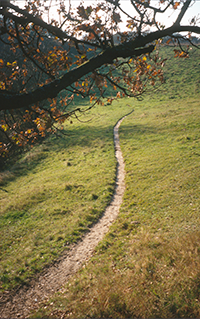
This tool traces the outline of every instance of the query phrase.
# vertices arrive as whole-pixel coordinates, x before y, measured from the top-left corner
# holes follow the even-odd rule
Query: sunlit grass
[[[194,318],[200,317],[200,259],[199,198],[200,188],[199,175],[200,144],[199,107],[199,58],[196,52],[195,59],[185,61],[177,59],[173,65],[170,64],[171,54],[167,65],[166,85],[161,88],[161,92],[147,97],[141,103],[130,99],[117,102],[111,106],[100,107],[91,112],[86,119],[94,119],[87,123],[74,123],[65,127],[66,137],[59,138],[53,137],[23,156],[16,164],[0,175],[1,220],[1,286],[3,290],[12,288],[26,281],[47,264],[56,259],[69,244],[78,240],[101,215],[113,195],[116,166],[113,145],[113,126],[119,118],[127,113],[134,107],[134,113],[124,120],[120,129],[120,141],[126,167],[126,189],[123,203],[119,216],[104,239],[98,246],[94,257],[69,283],[60,293],[52,297],[49,303],[42,305],[40,311],[33,315],[34,318],[66,318],[81,318],[85,317],[102,318]]]
[[[14,287],[27,281],[28,278],[40,270],[47,264],[56,259],[62,251],[72,243],[77,241],[101,215],[111,199],[114,191],[116,163],[113,144],[113,126],[119,118],[131,109],[125,105],[123,109],[119,108],[114,112],[114,106],[109,108],[100,106],[82,119],[87,120],[94,119],[90,122],[86,123],[75,122],[71,125],[66,126],[65,131],[66,136],[58,137],[54,136],[46,140],[43,145],[37,146],[27,153],[13,166],[5,172],[1,173],[1,212],[0,216],[1,230],[1,286],[3,290]]]
[[[119,216],[104,239],[98,246],[94,257],[69,283],[61,292],[53,297],[48,304],[44,304],[36,316],[41,318],[45,316],[52,317],[87,318],[196,318],[200,316],[200,289],[200,227],[199,213],[200,205],[200,183],[199,179],[200,173],[199,161],[200,155],[200,135],[199,126],[200,106],[198,98],[179,101],[158,103],[147,103],[141,108],[135,107],[134,113],[124,120],[120,128],[120,140],[126,167],[126,189],[123,202]]]

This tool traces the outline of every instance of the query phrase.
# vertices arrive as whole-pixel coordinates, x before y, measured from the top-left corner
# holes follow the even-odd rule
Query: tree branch
[[[192,1],[193,0],[186,0],[186,1],[183,6],[177,18],[177,19],[174,24],[176,25],[180,25],[180,23],[183,17],[189,6]]]
[[[0,0],[0,6],[2,5],[1,3],[2,1],[6,3],[6,7],[13,9],[16,12],[21,14],[23,16],[17,16],[9,12],[4,12],[3,15],[8,18],[12,19],[18,23],[24,25],[24,24],[33,23],[45,29],[55,36],[61,39],[62,40],[70,40],[76,43],[79,43],[97,47],[97,44],[93,44],[87,41],[83,40],[78,40],[78,39],[74,37],[69,35],[60,28],[57,27],[47,23],[40,18],[41,17],[34,16],[26,11],[27,10],[22,9],[17,6],[12,4],[6,0]]]
[[[181,32],[185,31],[194,32],[200,34],[200,27],[194,26],[182,26],[174,25],[166,29],[153,32],[145,36],[142,36],[133,40],[105,50],[97,56],[90,59],[81,65],[71,70],[65,74],[59,79],[57,79],[48,84],[38,88],[31,92],[27,93],[13,95],[5,94],[5,91],[1,90],[0,93],[0,98],[1,102],[0,106],[0,110],[5,110],[18,109],[35,103],[44,100],[48,98],[55,98],[61,91],[75,82],[87,74],[97,69],[103,65],[108,64],[112,64],[116,58],[125,58],[133,56],[141,56],[139,55],[152,52],[155,46],[152,44],[146,47],[149,44],[158,39],[166,36],[170,36],[177,32]]]
[[[74,69],[68,72],[59,79],[55,80],[48,84],[38,88],[32,92],[14,95],[4,94],[4,91],[0,90],[0,98],[1,102],[0,106],[0,110],[5,110],[18,109],[35,103],[44,100],[48,98],[55,98],[61,91],[75,82],[81,78],[85,75],[91,72],[105,64],[112,64],[113,60],[119,57],[125,58],[131,56],[140,56],[138,55],[149,53],[153,51],[154,47],[153,45],[144,48],[138,49],[131,49],[130,42],[128,46],[121,45],[108,49],[101,53],[97,56],[92,58],[86,62]]]

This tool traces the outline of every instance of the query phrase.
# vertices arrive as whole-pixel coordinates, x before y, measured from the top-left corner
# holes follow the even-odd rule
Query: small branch
[[[7,109],[8,110],[21,108],[49,98],[53,98],[57,96],[60,91],[61,91],[86,75],[104,65],[108,64],[112,64],[115,59],[120,58],[126,58],[134,56],[139,56],[142,54],[151,53],[154,49],[154,45],[145,46],[151,43],[158,39],[166,36],[170,36],[177,32],[181,32],[185,31],[194,32],[200,34],[200,27],[194,26],[184,26],[174,25],[170,27],[163,30],[159,30],[137,38],[133,40],[116,46],[112,48],[108,48],[104,51],[77,67],[64,74],[61,78],[55,80],[48,84],[38,88],[31,92],[27,93],[13,95],[11,96],[7,94],[2,90],[0,90],[0,96],[1,100],[0,109],[1,110]]]
[[[189,6],[192,1],[193,0],[186,0],[186,1],[183,6],[178,16],[176,21],[175,21],[174,25],[180,25],[180,23],[183,17]]]
[[[5,16],[8,17],[19,24],[27,24],[32,22],[33,23],[47,30],[52,34],[56,36],[62,40],[71,40],[71,41],[80,43],[92,46],[97,47],[97,44],[94,44],[84,40],[78,40],[78,39],[74,37],[69,35],[60,28],[57,27],[52,25],[45,22],[40,18],[32,15],[25,10],[21,9],[17,6],[6,1],[7,5],[7,7],[12,9],[16,12],[19,13],[24,16],[23,17],[19,17],[12,14],[8,12],[5,13]]]
[[[15,21],[15,26],[17,37],[18,42],[21,49],[24,54],[32,63],[36,65],[37,68],[41,70],[41,71],[47,75],[53,80],[56,78],[49,73],[49,72],[44,70],[35,60],[36,59],[34,59],[28,54],[24,48],[20,38],[18,27],[16,22]]]

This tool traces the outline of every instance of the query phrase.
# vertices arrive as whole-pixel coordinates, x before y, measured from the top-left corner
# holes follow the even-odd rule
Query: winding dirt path
[[[91,257],[96,246],[101,241],[111,225],[118,215],[125,188],[124,178],[125,176],[124,163],[122,154],[119,143],[119,137],[118,130],[122,121],[127,115],[120,119],[114,128],[114,137],[115,153],[118,164],[117,169],[115,193],[114,193],[112,201],[105,211],[102,218],[92,227],[90,232],[77,244],[72,247],[69,251],[65,252],[57,262],[42,272],[38,278],[33,280],[28,287],[22,287],[17,293],[6,296],[4,295],[3,300],[0,301],[0,318],[27,318],[31,310],[39,308],[39,303],[47,299],[55,292],[61,289],[61,288],[68,280],[70,276],[77,272],[78,269]]]

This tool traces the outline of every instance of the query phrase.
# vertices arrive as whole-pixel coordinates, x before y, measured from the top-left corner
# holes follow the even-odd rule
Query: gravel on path
[[[41,302],[46,300],[57,291],[58,291],[66,284],[69,279],[69,277],[76,273],[91,257],[97,244],[101,241],[106,233],[107,233],[110,226],[116,218],[119,212],[120,206],[122,202],[125,186],[124,178],[125,176],[124,163],[122,153],[120,147],[118,130],[122,121],[127,115],[118,121],[114,128],[114,139],[115,155],[118,163],[117,168],[115,193],[114,191],[113,199],[110,204],[106,209],[102,217],[91,229],[78,243],[71,247],[71,249],[63,253],[59,260],[41,273],[38,278],[31,281],[28,287],[23,287],[14,293],[9,293],[0,300],[0,318],[28,318],[30,311],[38,308],[40,303]]]

